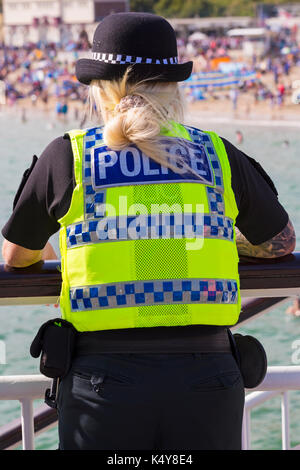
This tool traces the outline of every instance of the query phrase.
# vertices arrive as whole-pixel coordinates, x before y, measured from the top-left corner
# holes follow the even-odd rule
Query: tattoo
[[[296,238],[294,229],[292,224],[290,220],[289,220],[285,228],[278,234],[271,239],[259,245],[253,245],[242,235],[240,231],[236,228],[236,242],[239,254],[250,257],[267,258],[274,258],[286,255],[294,251],[296,243]]]

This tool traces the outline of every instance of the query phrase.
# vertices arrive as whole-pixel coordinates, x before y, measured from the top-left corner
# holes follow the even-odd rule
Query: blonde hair
[[[93,80],[89,88],[90,118],[95,113],[98,120],[102,116],[104,123],[103,139],[106,145],[113,150],[121,150],[134,143],[144,154],[163,166],[168,167],[179,173],[191,170],[181,155],[168,153],[163,142],[165,138],[161,134],[162,129],[172,132],[173,125],[172,121],[181,121],[184,113],[184,103],[177,83],[144,80],[134,84],[128,79],[131,70],[127,70],[122,79],[109,81],[105,80]]]

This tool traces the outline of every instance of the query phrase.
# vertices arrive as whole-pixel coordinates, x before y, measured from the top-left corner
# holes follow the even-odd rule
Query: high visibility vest
[[[237,247],[235,241],[235,221],[238,211],[231,183],[231,169],[223,142],[215,133],[202,131],[174,123],[174,132],[164,131],[167,152],[180,154],[193,170],[185,173],[180,165],[177,172],[160,165],[145,155],[133,144],[120,151],[113,151],[104,144],[101,127],[70,131],[76,183],[69,210],[60,220],[60,248],[62,260],[62,285],[60,303],[63,318],[71,322],[78,331],[91,331],[143,327],[191,325],[232,325],[237,322],[240,311],[240,302]]]

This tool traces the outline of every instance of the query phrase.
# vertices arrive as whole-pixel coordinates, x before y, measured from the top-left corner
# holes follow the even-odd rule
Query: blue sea
[[[207,123],[204,116],[194,116],[188,123],[207,130],[213,130],[230,141],[261,164],[274,181],[279,194],[279,199],[289,214],[297,234],[297,250],[300,250],[300,187],[299,183],[300,151],[300,136],[299,127],[287,126],[271,126],[260,123],[256,125],[247,125],[243,122],[239,123]],[[67,122],[57,122],[54,115],[40,112],[28,112],[25,121],[18,110],[0,111],[1,147],[0,172],[1,176],[0,193],[0,225],[3,226],[11,214],[13,199],[24,171],[29,167],[34,154],[39,156],[50,141],[72,128],[79,128],[79,123],[69,117]],[[29,355],[29,347],[35,333],[43,322],[58,315],[57,309],[53,306],[1,306],[0,311],[1,326],[0,331],[0,339],[6,342],[6,364],[0,364],[0,375],[35,374],[39,373],[38,362]],[[268,357],[269,365],[292,365],[293,342],[300,339],[300,319],[286,314],[286,309],[292,302],[287,302],[246,325],[237,331],[254,335],[264,344]],[[280,397],[275,397],[252,412],[252,449],[281,449],[281,439]],[[300,392],[290,392],[290,433],[292,447],[300,443]],[[17,401],[0,401],[0,426],[20,416],[20,407]],[[54,428],[36,437],[36,449],[56,449],[58,445],[57,428]],[[237,129],[243,133],[243,142],[239,144],[235,141]],[[50,241],[58,253],[58,238],[56,234]],[[36,401],[36,407],[43,401]]]

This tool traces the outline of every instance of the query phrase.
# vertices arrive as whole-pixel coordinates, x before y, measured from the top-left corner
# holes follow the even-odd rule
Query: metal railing
[[[281,420],[282,450],[290,450],[290,427],[289,404],[289,391],[296,390],[300,390],[300,366],[272,366],[268,368],[266,376],[264,380],[257,388],[252,390],[251,393],[247,394],[245,400],[242,440],[242,448],[245,450],[251,450],[251,412],[255,407],[259,406],[272,398],[279,395],[281,396]]]
[[[33,404],[34,400],[43,398],[45,394],[46,388],[50,387],[52,380],[42,375],[19,375],[15,376],[4,376],[0,377],[0,400],[19,400],[21,407],[21,418],[1,427],[0,430],[0,450],[14,448],[21,443],[24,450],[34,450],[34,435],[40,431],[43,431],[56,424],[57,418],[56,410],[49,408],[46,404],[38,409],[34,417]]]
[[[241,294],[243,298],[282,298],[300,295],[300,252],[297,252],[280,258],[272,259],[260,259],[240,257],[239,270]],[[27,268],[12,268],[0,263],[0,305],[27,305],[56,303],[60,294],[61,284],[60,261],[41,261]]]
[[[236,328],[265,313],[274,307],[294,296],[300,296],[300,253],[294,253],[290,255],[272,260],[247,258],[240,258],[239,270],[242,301],[242,311]],[[54,425],[57,420],[56,411],[44,405],[34,413],[33,408],[33,400],[44,398],[45,390],[50,386],[51,380],[41,375],[31,376],[8,376],[0,377],[0,399],[19,400],[21,404],[21,419],[0,427],[0,449],[6,449],[14,447],[22,442],[24,450],[34,449],[34,435]],[[61,285],[60,263],[56,261],[38,262],[29,268],[10,268],[4,265],[0,265],[0,305],[28,305],[56,303],[59,296]],[[251,436],[250,429],[251,410],[268,399],[282,393],[282,423],[283,449],[290,449],[288,407],[288,390],[300,390],[300,368],[297,366],[268,368],[267,377],[259,387],[246,396],[244,421],[243,426],[243,449],[249,449]]]
[[[34,438],[39,432],[48,430],[57,424],[57,415],[56,410],[50,408],[46,405],[40,406],[34,414],[33,409],[33,401],[44,397],[46,388],[50,387],[51,380],[41,375],[30,375],[26,376],[10,376],[0,377],[0,400],[18,400],[21,405],[21,419],[14,420],[13,422],[0,428],[0,449],[13,449],[21,443],[24,450],[34,450]],[[300,366],[270,366],[264,380],[254,391],[246,395],[245,402],[242,437],[242,446],[243,450],[251,450],[251,412],[255,407],[259,406],[275,396],[281,395],[282,446],[282,450],[290,450],[290,428],[289,405],[289,397],[288,392],[292,390],[300,390]]]

